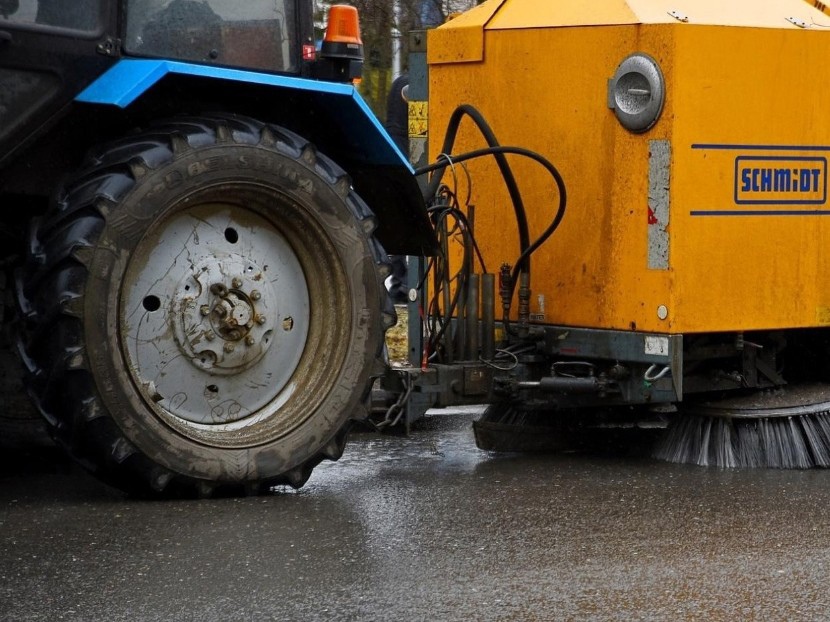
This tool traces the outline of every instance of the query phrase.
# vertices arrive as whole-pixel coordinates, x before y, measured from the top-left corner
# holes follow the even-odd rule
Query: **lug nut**
[[[253,290],[250,295],[250,298],[255,301],[257,301],[261,299],[261,293],[257,290]]]
[[[227,293],[227,289],[224,284],[220,283],[216,283],[212,285],[211,284],[210,289],[211,293],[218,296],[225,296]]]
[[[230,353],[234,351],[235,347],[233,343],[227,342],[226,342],[223,347],[224,351],[228,353]]]
[[[250,335],[246,337],[245,342],[247,346],[252,346],[255,344],[255,340],[253,336]]]
[[[215,338],[215,333],[211,331],[207,331],[204,335],[207,341],[213,341]]]
[[[262,325],[266,323],[266,317],[263,315],[258,315],[256,318],[256,322],[260,325]]]
[[[202,305],[200,308],[200,312],[202,316],[208,316],[210,313],[210,307],[207,305]]]
[[[239,278],[233,278],[232,281],[232,287],[237,289],[241,287],[243,283],[243,281]]]

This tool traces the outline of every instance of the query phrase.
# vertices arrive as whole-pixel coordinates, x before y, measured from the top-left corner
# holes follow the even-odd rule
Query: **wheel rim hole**
[[[159,298],[155,295],[151,295],[145,297],[142,302],[144,309],[149,312],[154,312],[158,310],[161,306],[161,302]]]
[[[232,244],[236,244],[238,242],[239,238],[238,232],[234,228],[228,227],[230,228],[226,228],[224,234],[227,241]]]
[[[218,386],[214,384],[213,384],[206,386],[207,391],[214,394],[218,394],[219,390]]]
[[[289,332],[293,329],[294,325],[294,321],[292,317],[289,316],[284,319],[282,323],[282,327],[285,332]]]
[[[198,362],[202,367],[207,368],[211,367],[216,364],[217,360],[217,355],[213,352],[208,350],[203,352],[199,353],[198,358]]]

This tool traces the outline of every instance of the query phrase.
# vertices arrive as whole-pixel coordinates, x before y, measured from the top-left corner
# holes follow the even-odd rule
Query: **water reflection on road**
[[[494,455],[476,450],[467,417],[436,418],[409,438],[363,434],[354,437],[340,463],[322,465],[302,491],[280,491],[271,497],[173,502],[142,502],[124,498],[59,459],[42,455],[24,457],[6,465],[0,488],[0,619],[19,620],[629,620],[826,619],[830,600],[826,588],[830,563],[830,472],[724,471],[658,463],[644,457],[597,455]]]

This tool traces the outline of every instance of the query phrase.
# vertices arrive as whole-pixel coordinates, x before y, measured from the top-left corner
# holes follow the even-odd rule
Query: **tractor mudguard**
[[[269,121],[278,123],[306,137],[321,151],[339,163],[349,174],[357,191],[378,218],[377,237],[390,254],[431,255],[435,248],[435,241],[421,193],[411,167],[352,84],[334,83],[301,78],[156,59],[122,59],[79,94],[76,101],[88,104],[116,106],[128,110],[164,82],[195,79],[217,83],[221,89],[232,89],[236,85],[254,89],[257,96],[266,99],[273,114]]]

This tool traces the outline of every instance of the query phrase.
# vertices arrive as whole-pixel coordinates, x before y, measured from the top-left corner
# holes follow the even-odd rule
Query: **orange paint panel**
[[[449,114],[462,102],[479,107],[503,144],[526,147],[544,155],[558,167],[568,187],[568,211],[558,232],[533,255],[531,312],[538,322],[596,328],[685,333],[804,327],[830,325],[830,211],[827,162],[830,157],[830,64],[823,61],[830,46],[830,29],[800,29],[785,21],[780,27],[749,27],[759,20],[773,23],[772,3],[758,3],[758,12],[746,12],[746,27],[706,26],[653,17],[659,23],[555,28],[505,28],[507,13],[536,3],[510,0],[484,30],[483,62],[433,64],[430,68],[430,152],[438,153]],[[623,128],[608,105],[608,83],[620,62],[632,53],[646,53],[658,62],[666,82],[666,101],[659,121],[646,133],[634,134]],[[476,212],[476,236],[491,272],[503,262],[515,263],[519,253],[515,219],[500,174],[491,159],[468,163]],[[528,213],[532,239],[550,223],[556,199],[553,184],[537,165],[511,157]],[[454,153],[485,146],[477,131],[465,121]],[[650,206],[664,174],[668,200],[662,222]],[[671,153],[663,162],[656,158],[652,146],[660,143]],[[800,0],[791,5],[826,18]],[[714,10],[707,0],[698,9]]]
[[[477,62],[483,59],[484,47],[484,26],[498,10],[505,0],[491,0],[453,19],[442,27],[428,31],[428,39],[427,54],[429,63],[436,63]]]
[[[684,311],[683,331],[804,327],[827,324],[826,308],[830,305],[830,221],[830,206],[827,195],[827,160],[830,155],[830,127],[823,112],[830,107],[830,93],[815,86],[830,81],[830,68],[812,60],[821,56],[830,40],[828,33],[781,30],[709,28],[684,32],[678,38],[676,69],[683,79],[674,86],[677,109],[674,132],[675,157],[673,165],[674,265],[678,275],[678,304]],[[729,55],[716,52],[728,48]],[[794,69],[809,68],[807,74]]]
[[[639,18],[631,9],[627,0],[606,0],[600,4],[593,2],[558,2],[554,1],[538,2],[528,2],[521,0],[507,0],[489,24],[487,29],[512,29],[571,26],[598,24],[639,24]]]

